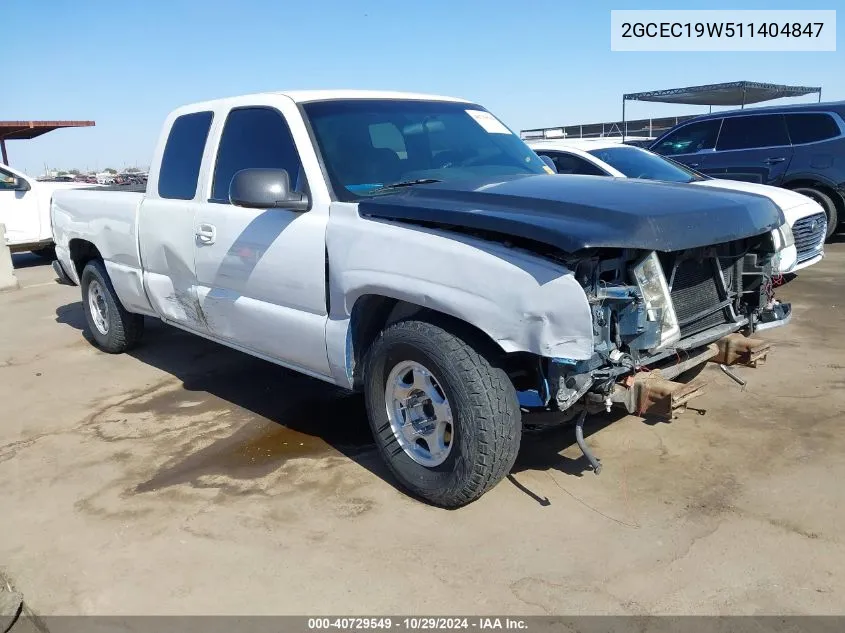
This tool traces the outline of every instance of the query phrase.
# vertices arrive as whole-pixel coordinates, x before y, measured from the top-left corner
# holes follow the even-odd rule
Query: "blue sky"
[[[822,2],[808,7],[796,2],[748,1],[739,6],[717,0],[695,3],[574,2],[541,0],[520,3],[497,0],[428,0],[419,3],[393,0],[157,0],[153,2],[121,2],[4,0],[0,21],[5,75],[0,100],[0,119],[95,119],[95,128],[56,131],[33,141],[9,141],[10,164],[36,175],[46,163],[55,168],[97,168],[147,165],[162,121],[169,110],[189,102],[256,91],[307,88],[354,88],[408,90],[461,96],[483,104],[513,129],[595,122],[620,118],[622,93],[717,82],[743,80],[822,86],[824,100],[845,100],[845,27],[838,28],[836,53],[630,53],[610,51],[610,10],[641,8],[835,9],[838,2]],[[703,108],[637,103],[629,104],[629,118],[704,112]]]

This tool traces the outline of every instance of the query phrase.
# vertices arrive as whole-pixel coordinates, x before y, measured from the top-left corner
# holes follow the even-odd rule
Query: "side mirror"
[[[22,178],[16,177],[13,182],[13,190],[18,191],[22,191],[22,192],[31,190],[31,186],[28,181]]]
[[[306,211],[310,203],[307,194],[291,191],[289,175],[286,170],[278,169],[251,168],[238,171],[234,176],[230,184],[229,197],[231,204],[247,208],[281,208],[296,211]]]
[[[557,168],[553,160],[549,156],[545,155],[538,155],[541,159],[554,173],[558,173]]]

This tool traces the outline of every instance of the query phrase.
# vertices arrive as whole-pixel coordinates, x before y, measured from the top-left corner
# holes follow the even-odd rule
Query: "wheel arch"
[[[824,180],[811,176],[797,176],[789,179],[782,184],[783,187],[792,190],[799,188],[812,188],[817,189],[830,197],[834,204],[840,221],[845,217],[845,196],[839,192],[835,185]]]
[[[487,332],[470,322],[461,315],[426,306],[401,298],[384,294],[367,294],[359,296],[352,307],[347,340],[346,361],[347,373],[356,389],[361,387],[363,360],[366,353],[381,332],[392,323],[414,317],[446,327],[455,334],[472,338],[475,343],[481,345],[486,353],[493,356],[507,354],[507,350]]]
[[[81,280],[83,270],[88,262],[95,259],[102,261],[103,258],[98,248],[90,241],[79,238],[74,238],[69,241],[68,246],[70,257],[77,274],[77,278]]]

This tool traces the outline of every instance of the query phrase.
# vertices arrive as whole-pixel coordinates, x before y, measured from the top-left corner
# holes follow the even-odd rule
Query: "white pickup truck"
[[[457,507],[478,498],[507,474],[517,455],[523,426],[575,421],[576,438],[598,473],[600,466],[582,440],[585,415],[620,404],[631,412],[669,414],[699,392],[701,383],[684,379],[708,361],[753,364],[765,354],[766,343],[745,335],[788,322],[792,311],[773,297],[770,265],[785,242],[783,213],[766,198],[752,194],[645,181],[557,175],[509,129],[480,105],[458,99],[412,94],[347,91],[310,91],[249,95],[177,108],[166,120],[153,158],[146,192],[60,191],[53,196],[52,213],[60,280],[80,285],[88,328],[96,344],[107,352],[124,352],[140,339],[145,315],[345,388],[363,390],[376,445],[398,481],[415,495],[439,506]]]
[[[53,257],[53,237],[50,219],[50,203],[52,195],[56,190],[73,189],[87,186],[79,183],[40,182],[6,165],[0,164],[0,224],[4,224],[6,240],[11,252],[31,251],[38,255],[49,259]]]

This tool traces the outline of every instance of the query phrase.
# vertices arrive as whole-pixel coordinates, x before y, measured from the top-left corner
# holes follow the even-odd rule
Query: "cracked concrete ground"
[[[707,414],[688,412],[669,424],[618,416],[594,422],[588,440],[605,464],[600,477],[587,472],[569,430],[527,437],[511,478],[468,508],[452,512],[426,507],[399,492],[373,452],[360,398],[150,321],[144,344],[130,355],[112,356],[99,352],[84,339],[78,289],[51,284],[51,270],[26,256],[15,256],[22,290],[0,295],[0,563],[33,608],[41,614],[318,614],[322,613],[555,614],[593,613],[766,614],[841,613],[845,610],[845,433],[845,355],[845,243],[830,244],[827,258],[783,287],[779,294],[794,305],[793,325],[767,334],[776,348],[763,368],[737,370],[749,382],[745,392],[713,367],[703,372],[712,389],[695,403]]]

